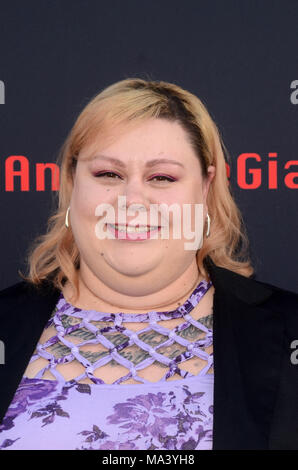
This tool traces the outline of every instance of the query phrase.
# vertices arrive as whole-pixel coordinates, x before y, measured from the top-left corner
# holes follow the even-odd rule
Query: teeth
[[[124,225],[118,225],[110,224],[115,230],[115,227],[118,231],[122,232],[126,232],[130,233],[135,232],[147,232],[151,230],[158,229],[158,227],[156,226],[148,227],[144,226],[138,227],[127,227]]]

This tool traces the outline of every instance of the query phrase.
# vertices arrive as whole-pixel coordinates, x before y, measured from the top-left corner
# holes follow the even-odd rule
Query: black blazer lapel
[[[213,313],[214,393],[214,414],[213,449],[267,449],[277,390],[282,357],[283,327],[281,316],[266,307],[266,300],[270,298],[273,292],[268,286],[251,279],[217,266],[209,260],[207,264],[211,279],[215,288]]]

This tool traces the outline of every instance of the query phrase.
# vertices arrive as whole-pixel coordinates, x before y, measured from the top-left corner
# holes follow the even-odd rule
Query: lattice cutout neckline
[[[40,370],[35,377],[40,379],[47,369],[56,377],[59,382],[68,383],[73,383],[86,378],[90,379],[94,384],[107,384],[102,379],[95,376],[92,372],[114,360],[129,370],[128,374],[117,379],[113,384],[119,384],[132,378],[137,381],[144,383],[152,384],[153,383],[138,375],[137,371],[145,368],[157,361],[169,367],[169,369],[159,382],[165,382],[170,377],[176,374],[183,378],[187,376],[196,377],[189,372],[179,368],[178,364],[196,356],[201,359],[206,360],[208,364],[196,375],[203,376],[213,365],[213,354],[209,354],[203,349],[212,345],[213,337],[212,330],[193,318],[190,313],[196,306],[212,285],[212,281],[202,280],[193,291],[185,302],[175,310],[162,312],[151,311],[147,313],[138,314],[128,313],[109,313],[92,310],[86,310],[76,307],[68,303],[61,292],[55,310],[54,316],[50,318],[45,328],[53,325],[58,333],[42,344],[38,343],[35,354],[31,357],[30,363],[41,357],[48,360],[49,364]],[[79,361],[85,368],[85,372],[74,379],[66,381],[62,374],[55,369],[58,364],[70,363],[75,360]],[[102,344],[106,349],[106,354],[93,363],[80,354],[80,347],[88,344]],[[120,352],[135,344],[148,353],[146,358],[136,365],[124,357]],[[88,339],[76,345],[64,337],[81,328],[85,328],[93,334],[93,339]],[[138,337],[151,329],[162,335],[167,336],[166,340],[154,347]],[[205,337],[192,342],[177,334],[190,326],[191,325],[205,332]],[[186,349],[173,359],[162,355],[156,350],[172,345],[175,341]],[[45,349],[60,342],[70,350],[69,354],[57,358]],[[171,330],[156,323],[161,320],[175,319],[183,317],[186,321]],[[150,322],[147,327],[137,332],[124,327],[124,322]],[[119,344],[115,344],[104,334],[117,332],[128,338]],[[71,316],[83,320],[76,324],[65,328],[63,321],[63,316]],[[98,327],[90,322],[93,321],[114,322],[111,326]]]
[[[63,293],[61,292],[59,297],[57,306],[60,313],[86,319],[86,320],[101,321],[112,321],[117,323],[117,320],[121,322],[121,320],[127,322],[150,322],[180,318],[190,313],[197,305],[202,298],[212,285],[212,281],[207,282],[206,280],[201,280],[188,298],[183,304],[174,310],[158,312],[154,310],[144,313],[139,314],[131,313],[110,313],[93,310],[88,310],[77,307],[74,306],[65,299]]]

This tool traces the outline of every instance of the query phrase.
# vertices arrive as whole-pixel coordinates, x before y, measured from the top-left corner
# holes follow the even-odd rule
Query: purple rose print
[[[212,429],[204,429],[204,420],[208,419],[206,415],[201,409],[199,403],[205,392],[196,392],[191,394],[187,386],[183,386],[184,399],[179,401],[179,406],[175,405],[175,395],[173,391],[166,393],[159,392],[155,393],[140,394],[123,402],[114,404],[114,413],[107,416],[106,421],[107,425],[114,425],[118,433],[113,433],[113,438],[96,425],[93,425],[92,431],[83,430],[80,434],[87,436],[81,449],[115,450],[126,449],[145,449],[149,450],[160,449],[195,449],[201,440],[212,438]],[[87,443],[91,443],[89,447],[85,447]]]
[[[33,388],[32,385],[32,379],[28,379],[24,377],[21,382],[17,390],[4,418],[0,427],[0,435],[3,430],[11,429],[14,425],[14,419],[20,414],[26,411],[27,407],[31,404],[38,402],[44,397],[48,399],[56,390],[57,384],[55,381],[36,380]]]

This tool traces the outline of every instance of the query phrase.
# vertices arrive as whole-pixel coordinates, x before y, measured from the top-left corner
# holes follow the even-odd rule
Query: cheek
[[[72,198],[72,202],[76,209],[76,211],[82,215],[91,216],[95,217],[95,210],[97,206],[101,203],[105,203],[109,202],[112,198],[112,192],[109,190],[104,188],[100,188],[96,181],[90,180],[86,181],[78,181],[73,191]]]
[[[195,233],[199,233],[200,227],[202,225],[203,215],[203,210],[202,199],[199,191],[184,191],[184,193],[177,196],[174,201],[179,207],[178,211],[180,216],[175,218],[170,211],[170,223],[173,230],[177,230],[177,233],[181,233],[182,239],[184,243],[184,237],[189,238],[187,237]],[[179,244],[179,241],[176,242]]]
[[[189,188],[185,189],[185,186],[182,191],[178,191],[170,197],[164,199],[159,203],[165,203],[169,207],[173,205],[174,208],[176,205],[180,208],[178,210],[181,215],[181,222],[183,219],[183,210],[185,210],[184,205],[186,205],[188,211],[194,214],[195,208],[195,204],[202,204],[202,198],[199,190]],[[172,211],[170,211],[170,220],[173,221]]]
[[[78,215],[83,216],[87,214],[90,210],[92,198],[92,196],[91,192],[84,188],[84,186],[77,185],[75,189],[73,190],[72,197],[71,206],[72,212],[76,212]]]
[[[160,203],[164,202],[170,205],[176,203],[180,205],[187,203],[191,203],[200,202],[202,199],[202,192],[201,188],[199,184],[194,184],[192,183],[180,185],[172,188],[174,189],[170,192],[161,194],[160,198]]]

